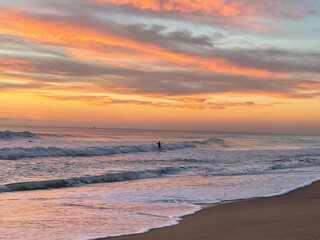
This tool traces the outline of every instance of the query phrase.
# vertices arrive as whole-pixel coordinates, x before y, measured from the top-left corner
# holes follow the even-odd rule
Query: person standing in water
[[[157,144],[158,146],[158,150],[160,153],[161,150],[161,146],[162,148],[160,140]]]

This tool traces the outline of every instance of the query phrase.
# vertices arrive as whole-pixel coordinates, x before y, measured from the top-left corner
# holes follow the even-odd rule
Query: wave
[[[7,130],[5,131],[0,131],[0,140],[4,140],[20,138],[38,138],[38,135],[35,133],[34,133],[27,131],[19,132],[15,132]]]
[[[142,179],[157,178],[170,174],[174,174],[194,168],[193,166],[177,166],[175,167],[163,167],[159,168],[140,171],[131,171],[116,173],[108,173],[104,175],[92,176],[79,177],[75,177],[64,179],[59,179],[39,181],[23,182],[13,183],[7,184],[0,186],[0,192],[24,191],[29,190],[35,190],[54,189],[72,187],[98,183],[104,183],[125,181]]]
[[[68,156],[72,157],[89,156],[100,156],[116,154],[136,153],[143,152],[151,152],[158,151],[158,148],[156,144],[150,144],[146,145],[140,145],[118,146],[92,147],[78,148],[71,148],[49,147],[34,147],[24,148],[20,147],[14,148],[4,148],[0,149],[0,159],[5,160],[15,160],[23,158],[46,157],[57,157]],[[162,143],[162,150],[169,150],[182,149],[196,146],[192,143],[188,142],[184,142],[180,143]]]
[[[33,138],[31,139],[38,138],[69,138],[88,137],[84,135],[65,134],[47,133],[35,133],[28,131],[16,132],[7,130],[5,131],[0,131],[0,140],[9,140],[22,138],[26,139],[27,138]]]
[[[193,143],[197,144],[208,145],[213,143],[218,144],[225,144],[225,140],[218,138],[210,138],[205,140],[199,141],[193,141]]]
[[[88,136],[83,135],[67,134],[60,134],[44,133],[37,133],[36,135],[40,137],[55,138],[73,138],[86,137]]]
[[[281,159],[283,160],[277,160],[271,162],[275,163],[268,169],[273,170],[292,169],[294,169],[310,167],[320,166],[320,155],[314,155],[309,154],[311,155],[299,156],[297,156],[291,159],[287,158]]]
[[[306,151],[304,155],[299,154],[290,156],[280,157],[276,160],[260,161],[255,161],[253,165],[249,162],[243,163],[239,162],[238,164],[235,163],[229,166],[222,163],[215,164],[214,165],[207,164],[209,170],[206,169],[210,175],[222,175],[226,176],[239,175],[251,175],[268,174],[272,174],[288,172],[306,171],[310,171],[310,168],[318,168],[320,165],[320,154],[319,149],[314,149],[313,154],[311,148],[309,151],[303,150],[301,151]],[[295,153],[299,152],[297,150]]]

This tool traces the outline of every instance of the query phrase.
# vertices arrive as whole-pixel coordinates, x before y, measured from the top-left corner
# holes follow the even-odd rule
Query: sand
[[[147,233],[121,237],[107,238],[109,240],[194,240],[242,240],[261,240],[266,239],[271,240],[275,239],[288,240],[320,240],[320,181],[311,185],[291,192],[281,196],[240,201],[214,205],[207,207],[195,214],[183,218],[179,225],[152,230]]]

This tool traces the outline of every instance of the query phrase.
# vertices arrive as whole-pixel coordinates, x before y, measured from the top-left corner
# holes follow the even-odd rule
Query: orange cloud
[[[29,62],[24,60],[12,59],[5,58],[7,59],[5,59],[0,57],[0,70],[7,70],[13,71],[11,70],[27,71],[31,71],[35,70],[35,69],[28,66]]]
[[[200,0],[169,0],[167,1],[153,0],[98,0],[93,0],[94,2],[107,4],[120,5],[130,5],[136,8],[143,10],[147,10],[147,9],[155,11],[177,11],[183,13],[187,13],[199,11],[206,13],[218,13],[222,15],[229,16],[234,16],[239,15],[241,11],[241,7],[239,2],[235,1],[231,1],[227,2],[224,0],[204,1]]]
[[[206,16],[222,16],[232,18],[242,17],[250,21],[256,18],[272,18],[276,17],[293,18],[300,18],[304,15],[310,13],[310,8],[305,8],[297,10],[291,7],[299,2],[299,0],[295,0],[289,4],[283,0],[266,0],[262,1],[258,0],[234,0],[230,1],[226,0],[166,0],[167,1],[159,0],[89,0],[89,1],[101,4],[120,6],[127,6],[144,11],[145,10],[151,10],[155,12],[166,12],[179,13],[178,17],[185,16],[190,17],[198,15],[201,13]],[[247,24],[247,27],[259,27],[257,24]],[[229,20],[224,17],[225,22]],[[233,22],[234,25],[237,25],[237,22]],[[260,28],[264,27],[260,25]],[[200,17],[198,20],[201,21]]]
[[[197,70],[211,71],[223,73],[231,73],[252,76],[268,76],[270,71],[257,69],[236,66],[223,59],[212,57],[191,56],[187,54],[171,52],[169,50],[151,43],[147,44],[138,42],[122,36],[107,34],[96,29],[76,25],[62,20],[48,21],[44,19],[38,19],[20,11],[8,9],[5,9],[0,12],[1,23],[0,21],[0,33],[43,44],[57,45],[67,49],[73,56],[83,60],[90,60],[90,56],[86,55],[81,55],[81,51],[88,51],[92,52],[93,60],[99,60],[117,66],[130,62],[130,64],[140,66],[144,64],[156,63],[163,66],[170,67],[178,67]]]
[[[299,87],[308,89],[312,90],[316,90],[320,91],[320,83],[316,82],[302,82],[304,83],[299,83],[298,85]]]
[[[248,21],[235,21],[232,19],[240,16],[244,16],[249,19],[251,16],[256,14],[256,8],[264,4],[259,3],[253,3],[249,5],[242,1],[210,0],[205,1],[199,0],[169,0],[167,1],[155,0],[92,0],[91,1],[101,4],[107,4],[119,6],[123,6],[127,5],[143,11],[146,10],[151,10],[157,12],[167,11],[168,12],[178,12],[180,17],[182,16],[193,21],[208,22],[213,21],[209,18],[211,14],[220,16],[229,17],[223,20],[223,25],[230,27],[237,26],[263,31],[275,31],[269,27],[259,24],[252,23]],[[199,11],[209,17],[208,20],[202,16],[204,15],[198,16]]]
[[[268,25],[256,19],[276,19],[281,18],[300,19],[315,11],[315,7],[306,7],[297,9],[293,7],[299,3],[299,0],[292,0],[288,5],[288,1],[282,0],[234,0],[230,1],[226,0],[165,0],[167,1],[159,0],[87,0],[99,4],[119,6],[124,6],[136,9],[142,12],[146,11],[149,16],[151,11],[165,18],[169,16],[173,18],[180,18],[198,22],[206,22],[224,26],[225,27],[238,27],[252,29],[262,31],[276,31],[276,27]]]
[[[229,101],[221,102],[206,102],[205,99],[200,98],[196,98],[182,97],[173,99],[165,98],[160,100],[157,98],[151,98],[143,100],[139,100],[140,97],[146,98],[143,96],[127,96],[127,99],[119,99],[108,96],[98,96],[90,95],[92,96],[80,95],[69,95],[65,93],[61,95],[53,93],[48,94],[44,93],[40,96],[51,99],[62,101],[81,101],[91,105],[101,106],[119,104],[126,105],[149,106],[159,108],[176,108],[189,109],[200,110],[205,109],[218,110],[222,110],[228,108],[240,107],[243,108],[258,108],[271,107],[279,103],[261,104],[253,102],[227,102]]]

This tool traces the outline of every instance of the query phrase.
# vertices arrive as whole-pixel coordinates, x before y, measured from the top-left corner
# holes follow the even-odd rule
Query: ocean
[[[143,130],[125,129],[33,127],[13,126],[0,126],[0,239],[38,240],[42,239],[59,240],[84,240],[146,232],[151,229],[178,224],[182,216],[194,213],[201,209],[201,204],[279,195],[309,184],[320,179],[320,135],[298,135],[235,133],[192,131]],[[157,150],[159,140],[162,145],[161,151]]]

